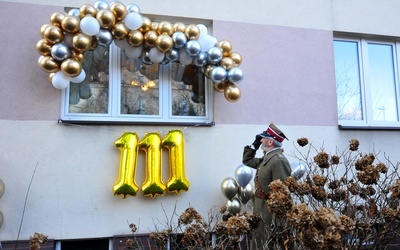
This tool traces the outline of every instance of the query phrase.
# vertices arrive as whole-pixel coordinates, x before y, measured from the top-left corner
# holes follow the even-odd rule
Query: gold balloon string
[[[128,131],[115,128],[111,128],[113,127],[111,126],[102,127],[107,124],[95,124],[98,125],[102,125],[101,129],[96,126],[84,124],[69,123],[63,122],[60,118],[58,121],[59,124],[74,127],[76,127],[88,129],[98,129],[115,132],[122,133],[124,133]],[[197,123],[199,124],[187,125],[182,127],[166,130],[156,130],[161,134],[167,133],[171,130],[185,130],[197,127],[208,126],[203,123]],[[130,131],[143,135],[150,132],[156,132],[154,131],[146,131],[142,129],[136,129],[135,127],[134,131]],[[126,126],[123,124],[117,124],[115,125]],[[213,123],[209,125],[214,125],[214,123]]]

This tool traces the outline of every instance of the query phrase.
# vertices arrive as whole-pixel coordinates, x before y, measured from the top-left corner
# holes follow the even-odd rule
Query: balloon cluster
[[[56,12],[51,15],[49,24],[43,25],[40,30],[42,39],[37,42],[37,50],[41,55],[38,62],[41,68],[50,74],[49,78],[54,87],[58,89],[65,89],[70,82],[79,83],[85,80],[86,75],[81,65],[84,59],[84,52],[95,49],[98,45],[108,47],[113,42],[124,51],[128,58],[139,58],[144,64],[166,64],[170,62],[178,62],[184,65],[194,65],[200,68],[206,77],[212,81],[215,90],[224,93],[226,99],[231,102],[237,101],[240,97],[240,91],[237,85],[244,79],[244,73],[239,67],[242,61],[241,54],[233,52],[231,43],[226,40],[218,40],[208,33],[206,26],[202,24],[171,23],[167,21],[153,22],[147,17],[141,15],[139,6],[132,4],[126,5],[117,1],[110,3],[103,1],[97,1],[94,5],[84,4],[78,9],[72,9],[67,13]]]
[[[221,190],[225,197],[228,199],[226,203],[227,210],[230,214],[234,215],[240,213],[242,206],[252,199],[254,196],[254,187],[250,182],[253,178],[253,174],[252,170],[248,166],[241,164],[236,169],[235,174],[235,178],[228,177],[223,180],[221,184]]]
[[[2,197],[5,191],[5,185],[3,181],[2,180],[1,178],[0,180],[0,198]],[[0,210],[0,227],[2,226],[4,218],[2,213]]]

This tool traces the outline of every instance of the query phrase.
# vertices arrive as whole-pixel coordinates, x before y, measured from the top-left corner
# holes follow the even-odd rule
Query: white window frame
[[[164,65],[159,64],[159,115],[120,114],[121,80],[121,72],[120,68],[121,58],[121,49],[114,44],[114,42],[110,45],[109,64],[109,91],[108,114],[82,113],[69,113],[69,96],[70,86],[62,90],[60,123],[116,124],[150,124],[171,125],[175,124],[179,125],[210,126],[214,125],[213,116],[213,107],[214,89],[211,80],[205,77],[205,106],[206,112],[205,116],[177,116],[172,115],[172,90],[171,86],[172,82],[170,73],[171,63]],[[179,22],[199,24],[205,24],[211,31],[211,21],[207,20],[195,20],[179,20]],[[163,17],[150,17],[145,15],[153,20],[164,20]],[[171,20],[171,22],[177,22],[177,20]]]
[[[400,42],[392,41],[388,41],[377,39],[369,39],[363,38],[355,39],[344,36],[335,36],[333,41],[357,42],[358,46],[358,53],[361,101],[362,113],[363,120],[342,120],[338,119],[338,124],[340,128],[347,129],[400,129],[400,95],[399,88],[400,90],[399,73],[400,69],[397,61],[400,60]],[[397,111],[398,121],[373,121],[372,108],[372,98],[369,90],[371,83],[369,77],[369,73],[366,67],[368,63],[368,56],[367,49],[368,43],[371,43],[387,45],[391,45],[393,49],[393,58],[395,85],[396,91]]]

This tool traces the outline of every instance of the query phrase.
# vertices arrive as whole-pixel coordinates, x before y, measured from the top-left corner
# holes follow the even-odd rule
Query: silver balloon
[[[224,195],[228,200],[232,200],[236,195],[238,191],[238,185],[235,179],[231,178],[232,177],[228,177],[224,179],[221,184],[221,188],[222,192]]]
[[[299,180],[307,171],[307,169],[305,165],[301,164],[299,164],[292,172],[291,176],[295,178],[297,180]]]
[[[167,52],[166,53],[166,57],[169,61],[174,62],[172,61],[177,61],[179,58],[179,51],[177,49],[173,49]]]
[[[63,43],[56,43],[58,44],[54,44],[51,49],[51,53],[52,57],[58,61],[62,61],[70,57],[71,53],[69,48]]]
[[[150,58],[149,56],[149,52],[147,51],[143,51],[140,57],[140,58],[142,62],[143,63],[148,65],[152,65],[153,63]]]
[[[226,204],[227,208],[227,210],[230,214],[234,215],[240,213],[241,209],[241,204],[238,198],[237,199],[236,197],[231,200],[228,200]]]
[[[195,40],[191,40],[187,42],[185,46],[185,49],[188,54],[193,57],[197,56],[201,51],[201,47],[200,43]]]
[[[126,4],[126,9],[129,13],[133,12],[140,13],[141,11],[139,7],[140,6],[138,6],[135,4],[128,4],[127,6]]]
[[[178,31],[174,33],[173,32],[172,38],[174,45],[175,48],[179,49],[184,48],[187,42],[187,38],[185,34],[182,32]]]
[[[242,70],[238,67],[233,67],[228,71],[227,76],[228,80],[232,83],[239,83],[243,80],[244,76],[244,74]]]
[[[2,180],[1,178],[0,180],[0,198],[4,195],[5,189],[5,185],[3,181]]]
[[[253,173],[250,167],[247,166],[243,164],[242,164],[238,166],[235,171],[235,176],[236,180],[241,187],[246,187],[253,178]]]
[[[240,200],[243,204],[245,204],[253,198],[254,194],[254,187],[250,184],[248,184],[245,188],[241,187],[239,190],[239,194]]]
[[[68,15],[79,17],[80,13],[80,10],[76,8],[71,9],[68,13]]]
[[[194,65],[198,66],[199,67],[204,67],[207,63],[207,53],[205,52],[200,52],[194,59],[193,61]]]
[[[210,48],[207,52],[208,58],[207,58],[209,62],[214,64],[220,62],[222,59],[223,54],[221,48],[217,47],[213,46],[215,47]]]
[[[210,73],[210,78],[213,82],[217,83],[221,83],[222,82],[226,79],[227,75],[227,74],[226,70],[222,67],[221,66],[217,66],[213,68]]]
[[[97,39],[99,45],[104,47],[108,47],[113,41],[113,37],[112,33],[108,30],[104,29],[100,29],[100,31],[95,35]]]
[[[108,2],[99,0],[100,1],[95,2],[93,6],[98,10],[105,10],[109,9],[109,5]]]

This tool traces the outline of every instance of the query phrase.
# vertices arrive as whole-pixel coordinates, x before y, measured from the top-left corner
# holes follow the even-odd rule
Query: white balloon
[[[68,15],[79,17],[80,11],[79,9],[75,8],[71,9],[68,13]]]
[[[139,58],[141,56],[143,48],[142,46],[138,47],[135,47],[129,46],[125,48],[125,53],[128,58],[133,59]]]
[[[122,40],[115,39],[113,40],[115,45],[120,48],[123,49],[124,49],[130,46],[127,41],[126,39],[120,39]]]
[[[80,23],[80,27],[83,33],[87,35],[92,36],[96,35],[100,30],[100,25],[96,18],[95,18],[91,16],[87,16],[83,18]]]
[[[197,24],[197,25],[200,30],[200,37],[203,36],[208,35],[208,31],[207,27],[203,24]]]
[[[142,17],[139,13],[133,12],[130,13],[125,16],[124,21],[127,27],[131,30],[135,30],[141,27],[142,23]]]
[[[205,36],[200,36],[197,41],[200,43],[202,51],[207,51],[211,48],[215,46],[216,42],[213,36],[209,35],[203,35]]]
[[[80,83],[84,81],[86,77],[86,74],[84,70],[82,69],[81,73],[77,76],[70,79],[71,82],[76,83]]]
[[[149,57],[152,62],[155,63],[161,63],[159,62],[163,61],[164,57],[165,56],[163,52],[159,51],[155,46],[154,48],[150,49],[149,53]]]
[[[54,87],[61,90],[67,88],[69,84],[70,78],[65,75],[64,75],[62,71],[59,71],[55,73],[52,78],[52,83],[53,87]]]
[[[187,53],[185,49],[181,49],[180,51],[179,60],[181,64],[186,65],[190,65],[193,61],[193,57],[192,57]]]
[[[41,60],[45,57],[42,55],[40,55],[38,59],[38,64],[40,67],[41,63],[40,65]]]

